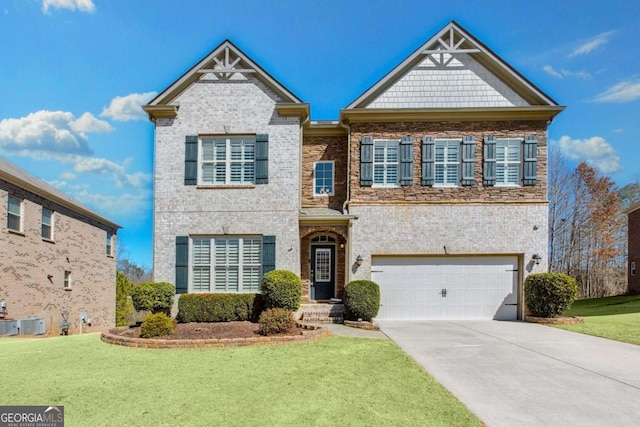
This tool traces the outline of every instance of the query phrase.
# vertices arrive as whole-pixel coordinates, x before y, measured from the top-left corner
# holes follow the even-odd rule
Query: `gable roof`
[[[163,111],[163,106],[167,106],[179,95],[194,82],[198,80],[207,73],[226,76],[238,73],[245,74],[251,74],[277,93],[283,99],[285,103],[302,104],[301,100],[250,58],[228,39],[219,45],[142,108],[150,114]]]
[[[511,89],[531,106],[536,107],[556,107],[559,113],[562,108],[555,101],[518,72],[456,22],[452,21],[443,28],[382,78],[347,106],[345,110],[364,108],[389,88],[414,67],[420,64],[430,55],[448,54],[452,56],[459,54],[465,54],[469,55],[482,66],[488,70]]]
[[[27,190],[46,199],[53,201],[73,211],[86,216],[104,225],[117,229],[121,229],[122,227],[105,218],[94,212],[77,201],[51,185],[31,175],[22,169],[5,159],[0,158],[0,178],[17,186]]]

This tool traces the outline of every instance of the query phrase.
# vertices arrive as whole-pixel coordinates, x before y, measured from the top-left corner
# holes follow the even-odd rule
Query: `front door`
[[[335,245],[313,245],[311,248],[311,271],[310,277],[311,281],[310,292],[310,300],[328,300],[334,297],[335,285]]]

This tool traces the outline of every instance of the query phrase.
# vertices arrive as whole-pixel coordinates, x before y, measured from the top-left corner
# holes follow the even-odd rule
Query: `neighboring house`
[[[625,211],[628,219],[628,271],[627,275],[628,279],[628,292],[635,294],[640,294],[640,272],[636,270],[636,266],[640,267],[640,203],[637,203]]]
[[[563,108],[456,23],[451,22],[342,111],[338,121],[311,121],[309,107],[229,41],[225,41],[144,107],[155,127],[154,279],[175,283],[177,292],[257,292],[261,275],[274,268],[291,270],[302,276],[304,301],[323,301],[344,296],[344,284],[355,279],[371,279],[381,285],[381,307],[378,319],[521,318],[525,310],[522,287],[528,273],[547,271],[547,126]]]
[[[32,176],[6,160],[0,158],[0,214],[5,222],[0,237],[0,299],[7,303],[8,318],[17,319],[36,317],[44,319],[47,332],[54,334],[59,333],[63,312],[67,312],[71,333],[79,332],[81,325],[83,331],[100,331],[115,326],[115,283],[116,269],[115,250],[117,230],[122,227],[98,215],[52,186]],[[81,322],[81,317],[84,312],[91,325]]]

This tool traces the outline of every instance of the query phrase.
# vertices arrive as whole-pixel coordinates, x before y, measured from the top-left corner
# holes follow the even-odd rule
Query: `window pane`
[[[215,183],[220,184],[224,184],[226,181],[226,164],[224,163],[219,163],[215,165]]]
[[[230,174],[230,181],[234,183],[238,183],[242,182],[242,164],[240,163],[231,163]]]
[[[398,160],[398,147],[397,143],[389,142],[387,146],[387,155],[386,162],[397,162]]]
[[[253,161],[255,157],[255,142],[252,140],[245,140],[244,143],[244,160],[249,161]]]
[[[215,160],[214,159],[214,141],[210,139],[206,140],[202,140],[202,160],[207,161]]]
[[[397,183],[397,165],[388,165],[387,167],[386,180],[385,184],[393,184]]]
[[[210,292],[210,266],[201,266],[199,267],[194,267],[193,272],[193,292]]]
[[[8,201],[8,209],[9,213],[19,216],[20,216],[21,212],[20,209],[21,201],[15,197],[9,196]]]
[[[231,154],[231,160],[241,160],[242,158],[242,140],[240,139],[234,138],[230,140]]]
[[[226,160],[226,139],[215,139],[215,160]]]

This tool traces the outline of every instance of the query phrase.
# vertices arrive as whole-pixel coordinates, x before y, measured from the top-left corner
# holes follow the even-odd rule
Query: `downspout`
[[[346,178],[347,180],[346,199],[343,205],[342,211],[343,215],[348,213],[348,206],[350,203],[350,184],[351,180],[350,173],[351,132],[350,125],[346,124],[340,118],[339,125],[347,130],[348,141],[347,144],[347,165]],[[347,276],[345,279],[345,285],[352,280],[352,272],[350,266],[350,262],[352,259],[351,229],[353,224],[351,218],[348,223],[347,232],[347,252],[345,258],[345,269]]]
[[[303,170],[302,172],[303,164],[303,129],[306,124],[310,122],[310,113],[303,121],[302,119],[300,124],[299,159],[299,165],[298,169],[299,173],[299,189],[298,212],[298,216],[299,216],[302,211],[302,190]],[[300,221],[298,217],[298,249],[299,259],[298,264],[299,268],[302,269],[302,258],[301,260],[302,252],[302,241],[300,238]],[[302,270],[298,272],[301,276]]]

